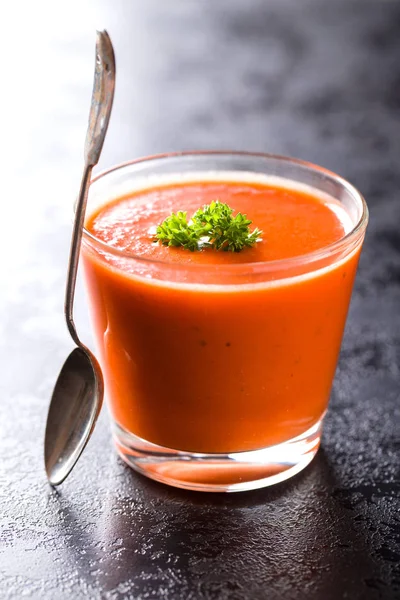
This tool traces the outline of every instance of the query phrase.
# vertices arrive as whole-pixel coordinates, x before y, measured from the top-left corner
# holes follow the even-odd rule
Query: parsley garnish
[[[193,251],[205,248],[228,251],[239,252],[245,247],[250,247],[261,240],[262,231],[257,228],[250,232],[249,226],[253,222],[240,212],[233,216],[233,209],[217,200],[197,210],[188,223],[186,212],[179,211],[170,215],[156,229],[156,241],[160,241],[164,246],[181,246]]]

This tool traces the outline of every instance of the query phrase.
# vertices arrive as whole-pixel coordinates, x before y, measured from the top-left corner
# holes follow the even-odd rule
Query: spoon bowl
[[[65,479],[83,451],[94,427],[102,406],[103,392],[103,379],[101,370],[95,357],[86,348],[76,347],[65,361],[55,385],[51,400],[46,427],[45,440],[45,464],[48,480],[53,485],[58,485]]]

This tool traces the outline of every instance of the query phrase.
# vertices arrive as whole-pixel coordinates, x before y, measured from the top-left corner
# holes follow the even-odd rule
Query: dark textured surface
[[[67,2],[8,3],[3,16],[2,39],[12,60],[2,65],[2,78],[8,88],[2,99],[2,195],[0,356],[1,360],[0,481],[1,538],[0,549],[0,597],[49,599],[245,599],[392,599],[400,597],[399,404],[400,390],[400,3],[388,0],[298,1],[226,0],[218,2],[113,1],[92,3]],[[158,485],[133,474],[114,455],[104,414],[83,458],[69,480],[56,492],[47,487],[42,462],[42,442],[48,399],[60,365],[71,349],[62,318],[63,288],[70,229],[71,204],[77,190],[92,78],[94,26],[107,26],[116,47],[118,81],[114,112],[101,166],[153,152],[193,148],[232,148],[286,153],[317,162],[348,177],[365,194],[372,213],[320,453],[308,469],[288,483],[257,492],[227,496],[184,493]],[[89,337],[83,299],[78,300],[78,320],[83,339]]]

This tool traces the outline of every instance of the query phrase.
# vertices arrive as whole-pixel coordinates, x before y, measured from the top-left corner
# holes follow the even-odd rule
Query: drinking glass
[[[208,180],[224,174],[237,181],[263,181],[275,185],[307,191],[341,203],[352,225],[341,240],[301,256],[266,262],[214,265],[180,264],[131,255],[99,240],[85,228],[83,239],[82,260],[97,353],[104,375],[107,402],[116,449],[125,462],[140,473],[159,481],[186,489],[221,492],[247,490],[274,484],[290,477],[308,465],[318,450],[359,258],[369,215],[364,199],[355,188],[339,176],[313,164],[281,156],[235,152],[194,152],[159,155],[118,165],[95,177],[90,187],[88,214],[96,212],[100,207],[129,193],[167,183]]]

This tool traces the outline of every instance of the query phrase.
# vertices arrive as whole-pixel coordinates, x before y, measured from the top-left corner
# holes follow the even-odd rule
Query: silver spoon
[[[68,329],[72,338],[77,346],[65,361],[58,378],[52,396],[47,420],[45,436],[45,468],[49,482],[53,485],[57,485],[64,481],[75,465],[87,443],[93,430],[102,405],[103,397],[103,379],[100,367],[96,359],[86,346],[81,342],[77,334],[73,318],[73,304],[84,220],[92,169],[98,163],[108,125],[112,107],[115,83],[115,59],[111,41],[106,31],[97,31],[96,48],[96,61],[91,106],[84,151],[85,162],[79,195],[76,207],[69,260],[65,300],[65,316]]]

